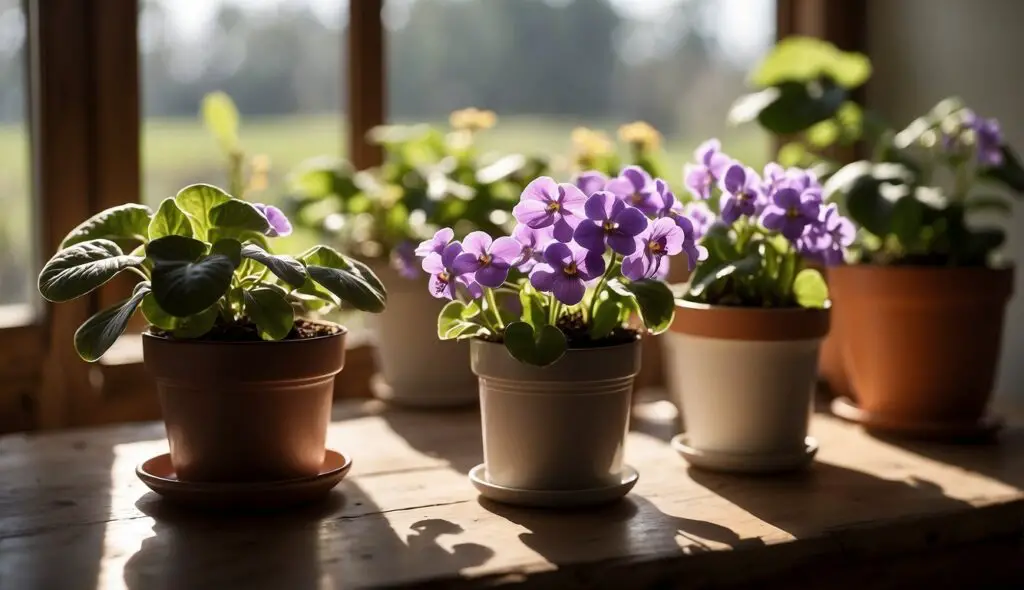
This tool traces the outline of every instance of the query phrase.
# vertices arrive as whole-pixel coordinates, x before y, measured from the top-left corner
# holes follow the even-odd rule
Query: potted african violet
[[[623,463],[623,448],[629,420],[633,380],[640,368],[640,332],[628,324],[635,313],[652,333],[664,332],[673,318],[673,294],[659,278],[668,270],[668,256],[684,253],[689,266],[697,262],[690,221],[662,196],[670,194],[664,182],[644,176],[644,201],[664,205],[642,209],[633,206],[632,194],[597,191],[588,197],[573,184],[561,184],[542,176],[528,184],[513,211],[518,224],[510,236],[493,238],[482,232],[472,232],[463,241],[430,241],[421,265],[430,275],[430,294],[449,300],[438,319],[438,336],[443,340],[470,340],[472,369],[479,379],[483,433],[484,462],[469,475],[482,494],[495,500],[532,505],[577,505],[617,499],[629,491],[639,475]]]
[[[426,292],[427,276],[418,266],[415,244],[436,234],[438,241],[462,238],[472,231],[506,232],[512,219],[510,211],[525,183],[547,168],[545,161],[516,154],[499,157],[481,152],[477,145],[477,134],[495,124],[495,113],[469,108],[452,114],[450,132],[426,126],[389,126],[376,129],[370,137],[384,148],[385,160],[381,166],[357,172],[347,162],[318,159],[306,163],[292,175],[293,194],[291,199],[296,225],[320,231],[324,238],[366,261],[382,279],[389,292],[388,310],[372,319],[378,370],[372,384],[376,396],[392,403],[412,407],[453,407],[477,404],[476,379],[468,367],[469,345],[454,341],[436,342],[436,318],[443,305]]]
[[[385,289],[368,267],[323,245],[294,257],[272,253],[270,239],[290,231],[290,223],[278,209],[237,199],[214,186],[199,184],[183,188],[175,197],[164,200],[155,213],[142,204],[125,204],[99,213],[72,230],[40,273],[38,285],[43,298],[58,303],[85,295],[124,272],[139,279],[130,298],[89,318],[76,332],[74,345],[85,361],[97,361],[125,330],[130,318],[140,307],[151,328],[143,335],[144,361],[156,380],[169,442],[174,476],[181,482],[265,482],[318,476],[325,461],[325,441],[335,377],[343,368],[346,329],[338,325],[302,319],[303,305],[314,300],[373,312],[385,310]]]
[[[703,180],[698,194],[718,216],[700,218],[706,225],[697,228],[701,244],[708,252],[707,260],[698,267],[679,303],[668,337],[672,389],[682,412],[685,431],[673,440],[673,446],[695,467],[738,472],[770,472],[804,466],[814,455],[818,444],[807,435],[819,348],[829,328],[828,290],[820,273],[805,262],[810,257],[841,261],[843,250],[852,239],[852,229],[832,205],[823,205],[821,188],[813,174],[805,170],[769,164],[762,175],[721,153],[715,141],[704,145],[701,161],[690,169],[690,178]]]
[[[996,120],[980,117],[955,99],[947,100],[897,134],[890,134],[876,147],[877,160],[852,163],[835,174],[825,188],[844,200],[852,218],[861,229],[856,263],[831,269],[829,278],[843,330],[841,348],[854,399],[838,399],[832,406],[838,414],[859,421],[871,429],[924,437],[954,438],[989,433],[996,424],[986,416],[999,358],[1005,309],[1013,291],[1014,267],[999,260],[999,249],[1005,239],[1004,231],[991,223],[1011,214],[1011,203],[1005,193],[1024,194],[1024,171],[1014,151],[1005,143]]]

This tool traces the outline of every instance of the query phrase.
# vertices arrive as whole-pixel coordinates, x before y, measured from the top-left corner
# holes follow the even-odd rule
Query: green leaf
[[[1001,149],[1003,157],[1003,162],[998,166],[982,170],[981,175],[1002,184],[1019,195],[1024,195],[1024,167],[1016,153],[1009,145],[1003,145]]]
[[[793,291],[793,286],[798,269],[799,257],[792,253],[784,253],[781,260],[778,276],[778,290],[783,296],[784,300],[788,300]]]
[[[628,292],[628,296],[635,300],[637,310],[648,331],[654,334],[659,334],[667,330],[673,320],[675,309],[675,301],[671,289],[662,281],[650,279],[635,281],[623,282],[618,279],[612,279],[608,284],[616,293],[623,295]]]
[[[38,289],[41,295],[49,301],[58,302],[67,301],[88,293],[102,285],[127,268],[141,266],[144,258],[138,256],[124,255],[119,247],[113,242],[103,238],[75,244],[58,252],[46,263],[38,278]]]
[[[544,325],[548,324],[548,316],[546,302],[546,296],[536,290],[528,281],[524,281],[519,293],[519,298],[522,308],[522,320],[535,328],[539,328]]]
[[[241,251],[242,246],[237,240],[230,238],[225,238],[216,241],[210,248],[210,255],[219,254],[225,256],[230,260],[236,269],[240,266],[242,260]]]
[[[159,306],[173,316],[184,317],[196,314],[215,304],[231,285],[232,275],[237,266],[229,254],[214,252],[206,256],[194,257],[199,250],[195,245],[196,240],[175,236],[169,236],[151,243],[147,254],[154,260],[152,275],[152,289]]]
[[[216,304],[197,314],[179,318],[171,315],[161,308],[153,294],[149,293],[142,301],[141,308],[143,314],[149,324],[165,331],[171,332],[174,337],[186,339],[199,337],[206,334],[214,325],[219,314],[219,309]]]
[[[593,317],[591,318],[589,334],[592,339],[597,340],[604,338],[610,335],[614,329],[621,326],[620,319],[622,314],[623,306],[619,300],[610,296],[605,292],[605,296],[597,302]]]
[[[844,52],[831,43],[817,38],[802,36],[790,36],[778,42],[752,73],[751,82],[758,87],[775,86],[786,81],[809,82],[824,77],[832,78],[841,86],[851,89],[860,86],[866,82],[871,74],[871,61],[862,53]]]
[[[187,237],[193,237],[193,232],[189,220],[176,204],[174,198],[168,197],[162,201],[156,213],[150,221],[148,228],[148,240],[153,240],[170,235],[177,235]]]
[[[828,80],[823,80],[806,84],[794,82],[784,82],[775,87],[779,90],[777,98],[762,109],[757,115],[757,119],[761,126],[774,134],[783,135],[798,133],[806,130],[818,123],[833,117],[848,97],[846,90]]]
[[[152,293],[148,293],[141,303],[141,310],[146,320],[150,325],[166,331],[173,331],[178,324],[179,319],[169,314],[160,307]]]
[[[730,108],[727,117],[728,124],[737,125],[755,121],[760,113],[779,98],[781,92],[778,88],[770,87],[762,90],[739,97]]]
[[[542,326],[539,331],[535,331],[533,327],[523,322],[512,322],[506,328],[504,334],[504,345],[513,358],[523,363],[542,367],[551,365],[563,356],[568,347],[565,335],[556,327],[549,325]]]
[[[386,305],[386,294],[378,278],[363,265],[346,257],[326,246],[317,246],[298,257],[307,265],[306,270],[310,279],[357,309],[374,313],[382,312]]]
[[[220,188],[206,184],[192,184],[180,190],[175,197],[175,202],[178,206],[188,217],[192,226],[194,237],[203,240],[207,239],[208,233],[213,224],[210,218],[210,211],[215,207],[230,200],[230,196]]]
[[[445,305],[438,317],[438,337],[442,340],[462,340],[491,334],[489,329],[472,319],[480,316],[480,308],[474,301],[468,304],[455,300]]]
[[[271,254],[256,244],[247,244],[241,248],[241,257],[253,260],[267,267],[270,271],[284,282],[294,287],[300,287],[306,282],[307,276],[304,264],[291,256]]]
[[[912,248],[918,241],[921,233],[924,210],[924,204],[912,195],[907,195],[896,200],[891,207],[890,230],[905,248]]]
[[[712,268],[700,281],[693,282],[690,288],[689,295],[693,297],[698,297],[702,296],[709,286],[718,281],[734,275],[739,276],[749,276],[756,272],[760,267],[761,263],[761,257],[757,255],[750,255],[738,260],[724,263]]]
[[[243,291],[245,313],[256,324],[260,337],[265,340],[282,340],[291,332],[295,321],[293,308],[278,289],[264,287]]]
[[[212,92],[203,97],[201,108],[202,119],[206,128],[221,145],[224,150],[229,152],[236,151],[238,144],[239,114],[230,96],[223,92]]]
[[[249,231],[259,233],[266,232],[271,227],[267,218],[254,206],[248,202],[233,198],[211,208],[209,212],[211,227],[226,228],[241,231]]]
[[[793,293],[798,304],[803,307],[810,308],[824,308],[829,296],[828,287],[824,279],[819,271],[815,269],[803,269],[796,276],[793,286]]]
[[[781,146],[778,151],[777,159],[780,164],[785,167],[793,167],[800,166],[810,155],[807,149],[802,143],[794,141],[795,142],[789,142]]]
[[[144,282],[137,285],[131,297],[115,305],[92,316],[81,325],[75,333],[74,340],[75,349],[81,358],[89,362],[93,362],[99,359],[114,343],[124,332],[131,317],[142,300],[150,292],[150,285]]]
[[[964,205],[967,210],[973,212],[990,212],[1006,214],[1008,215],[1012,213],[1012,203],[1000,195],[979,195],[967,198]]]
[[[91,217],[74,228],[62,241],[60,249],[67,248],[75,244],[98,239],[104,239],[114,242],[123,250],[130,251],[147,240],[148,228],[152,212],[148,206],[134,203],[129,203],[107,209]]]

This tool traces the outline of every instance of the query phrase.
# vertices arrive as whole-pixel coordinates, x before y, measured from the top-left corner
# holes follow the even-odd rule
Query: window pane
[[[524,0],[513,2],[474,2],[462,0],[388,0],[386,18],[389,34],[389,89],[391,118],[396,122],[424,121],[445,124],[449,111],[470,106],[491,109],[500,116],[497,126],[481,136],[481,142],[502,149],[569,154],[571,130],[579,125],[599,129],[614,137],[620,124],[641,120],[652,124],[664,135],[672,183],[681,183],[681,168],[699,142],[715,135],[729,154],[755,166],[767,162],[771,141],[753,125],[728,129],[725,120],[730,103],[742,93],[747,72],[775,41],[774,0]]]
[[[307,157],[341,154],[340,98],[341,29],[345,6],[336,0],[148,0],[144,5],[139,26],[143,95],[143,193],[145,203],[156,203],[189,183],[204,182],[228,188],[227,157],[199,119],[200,102],[207,93],[223,90],[234,100],[241,115],[240,146],[248,156],[250,167],[261,168],[270,163],[265,190],[259,178],[250,184],[249,200],[274,203],[284,191],[283,180],[288,171]]]
[[[35,301],[34,290],[34,249],[32,235],[32,222],[27,113],[26,54],[26,23],[20,0],[0,0],[0,163],[0,273],[0,326],[17,321],[15,309],[7,306]]]

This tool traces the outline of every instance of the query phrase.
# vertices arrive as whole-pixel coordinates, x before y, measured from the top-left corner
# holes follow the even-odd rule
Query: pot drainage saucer
[[[576,508],[594,506],[610,503],[623,497],[634,487],[640,476],[635,468],[624,465],[620,483],[605,487],[580,490],[531,490],[512,488],[491,483],[488,479],[485,464],[479,464],[469,472],[469,479],[482,496],[493,501],[513,505],[540,508]]]
[[[986,416],[973,423],[925,422],[916,423],[888,418],[862,410],[853,400],[845,397],[837,397],[831,403],[831,410],[833,414],[842,419],[861,424],[867,430],[880,433],[921,439],[954,441],[981,440],[992,438],[1003,426],[1003,421],[998,417]]]
[[[808,436],[803,449],[794,453],[751,454],[730,453],[699,450],[689,446],[687,436],[683,433],[674,437],[670,445],[694,467],[711,471],[754,474],[783,472],[795,470],[806,466],[812,461],[818,450],[818,443],[815,438]]]
[[[222,507],[262,507],[297,505],[323,499],[341,481],[351,468],[352,462],[351,458],[335,451],[327,450],[321,472],[316,476],[269,482],[184,482],[176,478],[169,454],[163,454],[150,458],[136,467],[136,474],[150,489],[169,501],[183,504]]]
[[[454,388],[443,388],[439,390],[431,391],[427,389],[411,394],[407,393],[399,394],[388,384],[381,374],[376,374],[371,378],[370,387],[375,397],[396,406],[415,409],[444,408],[463,408],[479,404],[479,394],[476,382],[471,383],[465,391],[458,390]],[[453,395],[451,391],[460,391]],[[435,393],[439,391],[444,393]]]

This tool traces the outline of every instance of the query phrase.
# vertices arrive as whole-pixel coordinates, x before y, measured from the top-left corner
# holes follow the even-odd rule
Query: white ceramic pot
[[[820,345],[829,328],[829,311],[825,309],[766,309],[710,306],[683,302],[677,309],[671,331],[665,334],[666,354],[670,388],[683,416],[686,445],[698,452],[719,455],[799,456],[805,448]]]
[[[478,402],[477,383],[469,365],[469,346],[467,342],[439,341],[437,334],[437,316],[447,301],[435,298],[429,294],[426,276],[415,279],[404,278],[391,268],[377,265],[373,268],[384,283],[388,293],[387,309],[382,313],[367,316],[369,325],[374,332],[376,361],[379,372],[373,379],[372,387],[375,395],[394,404],[412,407],[455,407],[472,405]]]
[[[520,363],[510,356],[502,344],[474,340],[471,344],[472,369],[479,377],[484,456],[488,481],[495,485],[524,490],[585,490],[621,485],[625,438],[628,428],[634,378],[640,370],[640,341],[606,347],[571,350],[555,363],[543,368]]]

